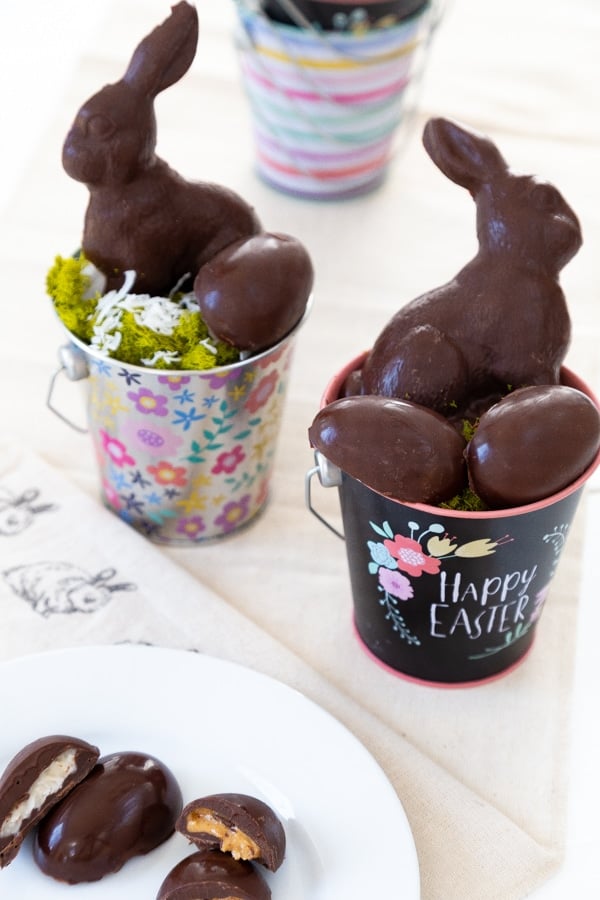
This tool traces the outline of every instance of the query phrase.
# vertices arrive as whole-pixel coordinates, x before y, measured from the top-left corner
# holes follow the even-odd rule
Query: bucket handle
[[[315,475],[318,475],[321,485],[327,488],[341,485],[342,481],[342,473],[340,469],[328,460],[319,451],[315,451],[315,461],[316,465],[307,472],[305,478],[305,499],[306,505],[310,512],[323,524],[340,539],[345,541],[345,535],[327,520],[314,506],[312,500],[312,480]]]
[[[59,348],[59,356],[60,366],[52,375],[48,389],[46,404],[48,408],[64,422],[76,431],[83,434],[88,434],[88,429],[75,423],[54,405],[53,398],[56,382],[60,374],[64,372],[70,381],[77,381],[87,377],[89,373],[85,355],[72,344],[66,344]]]

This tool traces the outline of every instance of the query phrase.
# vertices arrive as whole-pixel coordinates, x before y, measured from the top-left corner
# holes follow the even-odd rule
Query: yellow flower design
[[[441,538],[437,536],[432,536],[427,543],[427,550],[430,555],[436,557],[443,557],[455,551],[457,547],[457,544],[452,542],[451,539],[446,536]]]
[[[488,538],[484,538],[468,542],[456,548],[455,555],[464,558],[476,558],[490,555],[494,552],[499,543]]]

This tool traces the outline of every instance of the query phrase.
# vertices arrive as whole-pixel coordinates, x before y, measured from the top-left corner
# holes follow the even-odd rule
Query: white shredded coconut
[[[125,272],[123,284],[118,290],[111,290],[99,298],[96,309],[91,344],[100,354],[109,355],[119,348],[121,340],[122,317],[125,311],[132,313],[137,324],[165,336],[172,335],[184,311],[199,311],[199,306],[193,293],[185,294],[177,303],[165,297],[153,297],[147,294],[138,294],[130,293],[136,279],[135,271],[129,270]],[[141,360],[146,365],[152,366],[159,358],[169,362],[177,362],[180,357],[173,351],[157,351],[151,360]],[[216,354],[217,350],[207,345],[208,349]]]
[[[217,348],[212,344],[210,338],[206,338],[199,343],[206,348],[209,352],[216,356],[218,352]]]
[[[154,367],[159,360],[167,362],[169,364],[174,363],[179,361],[180,355],[173,351],[162,351],[160,350],[155,352],[153,356],[150,358],[141,359],[141,362],[148,367]]]

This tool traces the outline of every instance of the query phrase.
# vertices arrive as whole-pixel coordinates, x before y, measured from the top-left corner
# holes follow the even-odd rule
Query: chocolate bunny
[[[508,390],[524,385],[554,384],[559,381],[559,370],[570,341],[570,319],[557,274],[579,249],[582,239],[578,219],[555,187],[535,177],[513,174],[493,142],[448,120],[440,118],[427,121],[422,140],[430,157],[447,177],[469,190],[476,204],[479,247],[477,254],[451,281],[420,296],[400,309],[379,335],[360,372],[350,377],[345,393],[377,394],[414,401],[449,416],[464,414],[474,398],[476,413]]]
[[[253,209],[235,193],[217,184],[186,181],[155,154],[156,124],[153,103],[159,93],[180,79],[192,64],[198,40],[198,19],[195,7],[184,1],[172,7],[171,15],[140,42],[122,79],[101,89],[81,107],[64,143],[62,165],[69,176],[86,184],[90,193],[82,243],[84,254],[108,277],[107,289],[120,286],[125,269],[136,270],[135,292],[166,296],[188,273],[193,278],[200,266],[229,244],[262,230]]]

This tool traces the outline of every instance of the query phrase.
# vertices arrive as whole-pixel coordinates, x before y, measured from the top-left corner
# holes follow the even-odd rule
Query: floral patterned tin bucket
[[[54,379],[63,370],[70,380],[87,379],[87,419],[100,473],[102,497],[106,506],[144,535],[159,543],[189,545],[229,535],[250,523],[266,504],[296,335],[309,312],[279,344],[244,361],[206,371],[159,370],[130,365],[107,358],[69,334],[69,343],[60,349],[61,366],[51,384],[47,405],[65,419],[52,403]]]
[[[337,531],[316,510],[311,499],[311,480],[316,473],[324,487],[338,487],[353,601],[355,629],[361,641],[373,658],[395,673],[412,679],[450,687],[484,682],[508,672],[525,658],[533,643],[538,623],[586,481],[600,463],[600,455],[576,481],[560,492],[539,502],[517,508],[480,512],[464,512],[425,505],[402,503],[380,494],[338,469],[316,452],[316,466],[306,474],[307,507],[332,530]],[[347,376],[364,357],[354,361],[331,381],[322,400],[322,406],[337,398]],[[563,382],[582,391],[595,400],[589,388],[567,369],[563,369]]]

